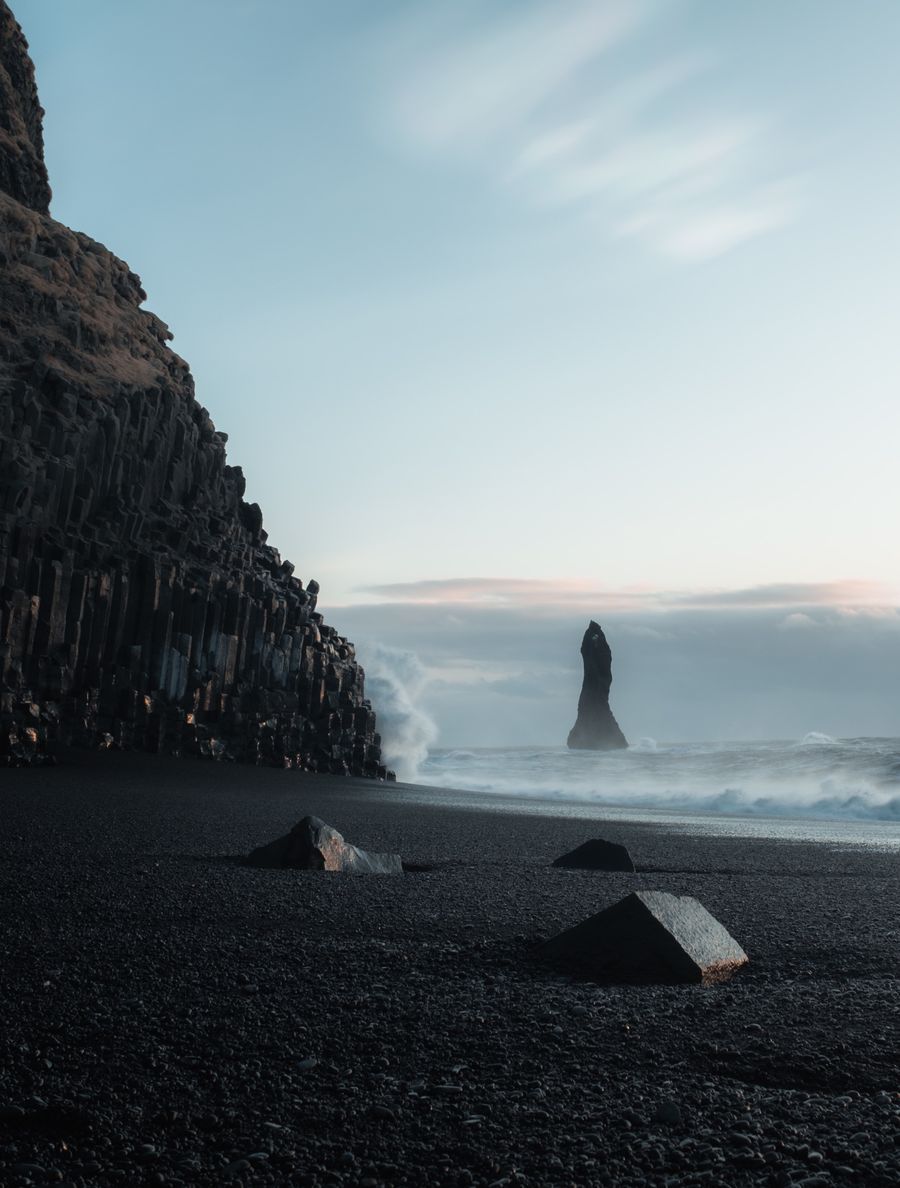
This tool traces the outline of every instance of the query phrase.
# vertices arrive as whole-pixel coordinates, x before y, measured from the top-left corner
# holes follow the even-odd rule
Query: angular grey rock
[[[552,865],[560,868],[628,872],[635,872],[635,866],[627,848],[623,845],[597,838],[590,840],[555,860]]]
[[[749,961],[746,953],[722,925],[695,898],[656,891],[639,891],[631,894],[614,905],[550,939],[538,948],[538,957],[549,962],[572,967],[599,981],[631,983],[691,983],[708,985],[725,981]]]
[[[246,861],[247,865],[265,868],[333,871],[346,873],[401,874],[403,870],[400,856],[396,854],[366,852],[346,842],[340,833],[317,817],[306,816],[288,834],[251,852]]]
[[[628,744],[609,706],[609,696],[612,678],[612,661],[611,650],[600,626],[591,620],[582,640],[581,649],[584,671],[582,690],[579,698],[576,722],[568,736],[567,745],[570,749],[606,750],[627,748]]]

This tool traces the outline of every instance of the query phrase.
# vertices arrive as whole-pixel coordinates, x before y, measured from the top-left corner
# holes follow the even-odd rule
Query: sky
[[[229,461],[243,467],[273,544],[321,587],[320,607],[371,666],[421,664],[420,696],[446,746],[563,742],[578,700],[580,635],[591,616],[604,624],[616,660],[613,705],[627,734],[674,740],[900,733],[900,550],[897,545],[900,342],[900,159],[898,152],[900,6],[893,0],[756,0],[752,5],[706,0],[189,0],[12,0],[35,59],[56,219],[100,239],[142,276],[150,308],[169,324],[217,427],[229,434]]]

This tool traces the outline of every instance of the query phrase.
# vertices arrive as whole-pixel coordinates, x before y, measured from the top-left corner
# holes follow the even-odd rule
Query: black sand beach
[[[0,772],[3,1032],[0,1071],[0,1182],[92,1185],[262,1183],[315,1185],[632,1184],[897,1185],[900,1181],[898,857],[862,849],[691,836],[659,827],[453,809],[410,803],[408,790],[356,780],[130,755],[73,753],[57,768]],[[531,961],[533,944],[640,887],[696,895],[748,950],[751,966],[721,987],[601,987],[563,977]],[[394,878],[250,870],[235,860],[309,813],[320,815],[365,849],[397,850],[420,870]],[[636,875],[552,870],[552,859],[594,834],[627,843],[640,869]]]

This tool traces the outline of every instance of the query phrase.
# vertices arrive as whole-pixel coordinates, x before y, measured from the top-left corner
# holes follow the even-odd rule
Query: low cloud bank
[[[788,601],[779,606],[686,607],[663,612],[597,612],[613,648],[612,708],[629,739],[645,736],[671,741],[801,738],[812,730],[836,736],[900,736],[900,612],[894,607],[805,605]],[[442,746],[562,745],[574,718],[581,677],[579,646],[586,622],[583,608],[393,603],[342,608],[334,617],[360,646],[367,638],[416,655],[431,680],[414,682],[410,701],[439,725]],[[376,711],[384,712],[378,690],[369,685]]]

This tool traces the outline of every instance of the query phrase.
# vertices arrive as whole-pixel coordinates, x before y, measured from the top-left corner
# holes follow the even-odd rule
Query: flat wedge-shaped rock
[[[347,843],[339,832],[318,818],[307,815],[288,834],[251,852],[246,861],[247,865],[265,868],[332,871],[359,874],[402,874],[402,858],[396,854],[367,852]]]
[[[691,983],[708,985],[725,981],[748,961],[746,953],[722,925],[695,898],[656,891],[639,891],[631,894],[611,907],[552,938],[539,947],[538,954],[543,960],[573,968],[599,981],[631,983]]]
[[[627,848],[623,845],[600,839],[591,839],[580,846],[555,860],[552,866],[564,868],[624,872],[635,872],[635,866]]]

